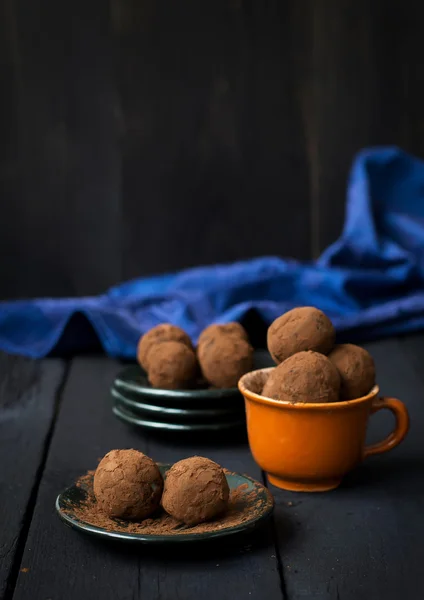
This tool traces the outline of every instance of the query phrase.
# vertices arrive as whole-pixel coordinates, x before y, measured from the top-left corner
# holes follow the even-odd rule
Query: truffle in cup
[[[296,353],[309,350],[315,351],[326,355],[332,350],[335,340],[335,330],[329,318],[319,309],[312,307],[298,307],[287,312],[275,320],[270,326],[268,330],[267,337],[268,349],[274,360],[278,364]]]
[[[375,384],[375,365],[372,356],[364,349],[358,346],[351,344],[340,344],[335,347],[328,357],[339,372],[341,380],[341,391],[340,395],[342,400],[349,400],[362,397],[368,394]]]
[[[335,366],[327,357],[319,353],[311,351],[305,351],[293,355],[272,370],[266,382],[262,391],[263,396],[276,400],[294,403],[322,403],[338,401],[340,388],[340,376]]]

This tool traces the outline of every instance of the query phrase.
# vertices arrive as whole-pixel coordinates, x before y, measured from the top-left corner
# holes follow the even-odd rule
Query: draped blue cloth
[[[66,327],[68,331],[68,351],[77,352],[86,350],[87,337],[72,317],[81,313],[90,322],[104,349],[111,356],[134,357],[139,336],[160,322],[171,322],[185,329],[195,342],[202,328],[213,322],[225,322],[242,319],[248,311],[255,310],[267,324],[289,309],[301,305],[312,305],[320,308],[332,319],[338,332],[344,332],[353,341],[412,331],[424,327],[424,163],[394,147],[363,150],[356,158],[351,169],[347,192],[346,219],[341,237],[325,251],[316,262],[306,263],[274,257],[264,257],[232,264],[194,268],[175,274],[136,279],[113,288],[102,296],[67,299],[41,299],[0,303],[0,350],[35,357],[43,357],[59,347]]]

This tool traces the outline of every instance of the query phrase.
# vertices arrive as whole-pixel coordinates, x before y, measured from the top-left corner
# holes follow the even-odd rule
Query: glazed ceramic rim
[[[125,423],[135,427],[157,430],[202,433],[214,432],[216,433],[245,428],[246,423],[244,414],[237,419],[229,420],[206,422],[188,422],[178,423],[163,421],[144,419],[139,415],[134,414],[130,409],[120,406],[120,402],[118,399],[112,407],[112,411],[115,416]]]
[[[127,397],[118,389],[112,384],[111,391],[111,396],[116,400],[125,405],[128,409],[143,412],[150,415],[160,415],[164,417],[176,416],[177,417],[200,418],[204,417],[213,419],[217,417],[225,417],[242,414],[244,410],[244,406],[240,400],[240,408],[220,408],[216,409],[210,408],[177,408],[162,406],[148,404]]]
[[[181,390],[170,390],[159,388],[154,388],[149,384],[136,382],[133,378],[134,371],[146,378],[145,371],[138,365],[134,363],[126,366],[119,372],[114,381],[113,385],[117,388],[133,393],[140,397],[144,397],[145,401],[155,401],[157,402],[166,400],[169,404],[174,403],[179,403],[180,401],[195,402],[201,401],[220,402],[230,401],[233,402],[242,402],[242,398],[240,398],[238,386],[230,388],[197,388]],[[254,366],[259,366],[264,364],[264,359],[270,355],[264,350],[256,349],[254,352]],[[268,364],[273,364],[271,360],[268,362]]]
[[[165,397],[169,400],[203,400],[224,400],[228,398],[233,398],[236,394],[238,397],[238,388],[207,388],[176,390],[171,390],[160,388],[154,388],[149,385],[138,383],[133,380],[128,380],[124,378],[137,369],[139,369],[141,375],[145,376],[144,371],[138,365],[131,365],[123,369],[116,377],[114,383],[115,387],[123,389],[141,396],[149,397],[157,400],[157,399]]]
[[[245,383],[246,378],[252,377],[256,373],[266,373],[271,371],[277,367],[268,367],[270,368],[260,369],[247,373],[241,377],[238,383],[238,388],[245,398],[264,405],[292,410],[312,410],[317,411],[340,410],[360,404],[369,400],[377,396],[379,392],[379,386],[375,385],[368,394],[362,397],[350,400],[321,403],[306,403],[300,402],[294,403],[287,401],[282,401],[271,399],[251,391],[247,387]]]

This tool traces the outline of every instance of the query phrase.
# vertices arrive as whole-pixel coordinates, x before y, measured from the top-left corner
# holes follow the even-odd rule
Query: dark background
[[[411,1],[352,0],[210,0],[0,0],[0,297],[5,298],[44,295],[95,295],[121,280],[202,263],[236,260],[266,253],[312,259],[339,235],[343,220],[346,179],[353,154],[365,145],[396,144],[417,155],[424,155],[424,70],[423,31],[424,3]]]

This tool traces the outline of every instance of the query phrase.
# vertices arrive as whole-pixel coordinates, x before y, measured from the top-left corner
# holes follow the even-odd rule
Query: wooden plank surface
[[[0,260],[0,275],[2,283],[2,297],[14,288],[17,276],[15,267],[20,250],[16,242],[16,231],[19,226],[19,213],[17,206],[19,191],[18,126],[17,102],[19,95],[19,75],[17,71],[18,53],[18,44],[16,28],[16,20],[12,4],[9,0],[0,0],[0,155],[0,196],[3,210],[7,208],[7,218],[0,219],[0,256],[7,256],[7,260]]]
[[[277,523],[280,549],[288,598],[311,600],[373,600],[382,598],[389,600],[422,598],[424,590],[422,575],[422,545],[424,537],[424,521],[422,509],[424,502],[424,447],[423,443],[424,419],[423,401],[424,389],[423,375],[414,368],[409,355],[411,341],[385,340],[368,346],[376,361],[378,377],[382,393],[399,397],[407,404],[411,418],[411,429],[405,442],[390,453],[369,459],[346,479],[338,490],[323,494],[296,494],[271,488],[278,502]],[[393,424],[389,414],[380,413],[371,419],[370,438],[375,441],[387,434]],[[418,367],[422,370],[422,357],[424,353],[424,337],[416,340],[419,348],[411,352],[416,358]]]
[[[220,545],[203,549],[197,547],[192,549],[178,548],[168,552],[162,548],[155,552],[148,548],[128,548],[99,542],[69,529],[56,516],[54,506],[56,495],[89,468],[95,467],[99,458],[111,448],[134,447],[152,455],[156,460],[173,460],[196,453],[210,456],[231,469],[236,469],[258,478],[261,473],[253,463],[246,446],[235,441],[223,447],[218,440],[207,444],[159,440],[143,435],[119,422],[112,414],[109,387],[119,367],[117,363],[103,359],[76,359],[72,364],[42,481],[21,567],[14,598],[18,600],[43,600],[47,598],[65,600],[80,598],[164,600],[186,600],[217,597],[223,600],[268,598],[272,600],[282,598],[275,548],[269,526],[257,537],[243,541],[240,546]]]
[[[62,213],[67,225],[60,231],[55,232],[55,236],[64,236],[67,249],[62,258],[64,269],[70,274],[70,295],[88,295],[102,293],[109,287],[116,284],[122,279],[121,266],[122,261],[121,246],[121,150],[119,142],[120,112],[120,102],[116,92],[113,52],[109,15],[109,3],[102,0],[75,0],[71,3],[60,3],[70,34],[70,46],[66,53],[67,115],[68,171],[68,200]]]
[[[307,260],[312,257],[313,237],[313,207],[311,203],[311,171],[310,159],[305,142],[305,126],[300,99],[300,91],[297,75],[293,63],[299,52],[298,41],[293,32],[293,24],[291,18],[292,2],[254,0],[243,3],[246,26],[249,36],[249,81],[242,102],[247,104],[249,111],[243,124],[246,163],[243,176],[248,178],[250,194],[246,203],[244,198],[239,198],[238,205],[243,206],[240,233],[246,230],[247,223],[251,223],[251,237],[250,244],[257,254],[270,254]]]
[[[421,438],[424,422],[421,398],[424,385],[421,362],[424,351],[424,337],[419,336],[400,340],[388,340],[368,345],[377,362],[378,378],[383,393],[401,397],[408,404],[412,426],[406,442],[391,453],[370,459],[348,477],[338,490],[324,494],[297,494],[271,489],[277,500],[276,515],[278,554],[269,527],[256,537],[236,545],[214,546],[204,549],[154,552],[147,548],[134,550],[118,545],[98,542],[65,527],[54,514],[54,502],[57,492],[94,464],[111,447],[136,447],[160,461],[171,461],[197,453],[209,456],[228,467],[259,478],[260,474],[242,442],[236,439],[223,444],[216,440],[177,440],[143,434],[117,421],[111,412],[108,388],[120,365],[105,359],[76,359],[72,366],[50,448],[22,561],[14,597],[21,600],[55,598],[65,600],[82,597],[164,599],[209,597],[332,600],[417,598],[422,596],[421,553],[424,525],[422,506],[424,502],[424,452]],[[370,440],[379,439],[388,432],[392,423],[389,414],[380,414],[371,419]],[[283,586],[279,576],[279,559],[284,575]]]
[[[11,357],[1,353],[0,358],[0,553],[0,598],[11,598],[17,574],[17,564],[23,551],[26,537],[34,508],[40,473],[46,457],[56,405],[59,397],[61,384],[65,375],[64,362],[57,360],[48,360],[37,362],[18,357]]]
[[[419,83],[423,60],[419,51],[423,5],[412,0],[407,0],[401,4],[391,1],[352,0],[302,3],[292,0],[289,4],[290,31],[293,47],[289,60],[293,78],[292,89],[296,91],[304,125],[303,138],[308,158],[308,173],[310,188],[313,256],[315,257],[340,235],[344,221],[347,180],[353,158],[362,148],[396,144],[409,152],[424,156],[423,122],[421,111],[424,89]]]
[[[9,246],[16,255],[14,262],[9,264],[12,287],[3,294],[10,297],[40,295],[57,295],[63,290],[70,291],[70,279],[68,269],[64,268],[67,249],[64,231],[68,222],[67,216],[68,208],[67,186],[68,164],[66,58],[70,35],[67,16],[58,3],[51,0],[38,1],[14,0],[11,7],[14,19],[16,42],[15,68],[18,81],[17,114],[17,150],[19,170],[19,186],[16,203],[11,207],[17,218],[10,224],[15,239]]]
[[[325,4],[314,2],[304,5],[298,2],[290,2],[291,12],[291,34],[294,41],[293,68],[304,125],[304,138],[309,160],[309,169],[312,216],[312,238],[314,259],[330,243],[340,235],[344,219],[347,178],[353,155],[365,146],[384,141],[380,136],[380,124],[385,123],[389,132],[393,131],[385,121],[386,104],[378,103],[380,78],[376,68],[373,50],[374,43],[370,13],[370,3],[365,0],[331,0]],[[380,107],[379,120],[374,115],[376,106]]]
[[[135,0],[56,2],[52,0],[0,0],[0,196],[4,199],[0,233],[0,250],[9,258],[0,265],[2,278],[1,297],[96,294],[122,279],[204,263],[234,260],[262,254],[276,254],[305,260],[317,255],[340,234],[344,216],[346,181],[354,154],[365,146],[396,144],[423,157],[424,137],[421,32],[424,5],[415,1],[351,0],[326,2],[209,0],[200,3],[193,0],[147,2]]]
[[[98,0],[88,4],[82,1],[57,3],[51,0],[0,0],[0,48],[3,52],[0,61],[1,106],[0,129],[0,190],[6,212],[0,224],[0,248],[8,260],[2,263],[1,270],[4,275],[1,297],[86,295],[100,293],[121,279],[120,226],[119,208],[120,168],[118,131],[119,103],[114,93],[114,64],[110,45],[108,4]]]
[[[183,0],[177,3],[167,0],[153,3],[113,0],[111,18],[116,44],[117,82],[122,108],[122,152],[123,278],[206,263],[236,260],[264,254],[281,254],[303,258],[310,258],[308,180],[300,114],[293,92],[288,56],[290,52],[286,3],[254,3]]]

